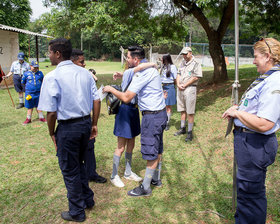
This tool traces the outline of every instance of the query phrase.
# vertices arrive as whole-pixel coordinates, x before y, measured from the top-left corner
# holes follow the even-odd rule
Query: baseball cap
[[[30,66],[37,67],[39,67],[39,65],[37,61],[31,61]]]
[[[22,52],[18,53],[17,59],[18,58],[20,60],[24,60],[24,56],[25,56],[23,52]]]
[[[189,47],[184,47],[180,54],[188,54],[188,52],[192,52],[192,49]]]

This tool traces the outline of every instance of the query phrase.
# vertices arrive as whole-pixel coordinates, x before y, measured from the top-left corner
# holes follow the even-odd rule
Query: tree
[[[26,29],[30,20],[30,15],[31,17],[32,11],[30,5],[29,0],[1,0],[0,3],[0,24],[6,25],[23,29]],[[19,37],[20,49],[24,51],[27,51],[28,47],[27,36],[20,33]]]

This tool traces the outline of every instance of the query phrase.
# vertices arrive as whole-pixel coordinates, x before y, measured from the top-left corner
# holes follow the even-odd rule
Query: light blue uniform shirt
[[[176,80],[177,74],[177,69],[175,65],[173,64],[169,66],[171,67],[170,70],[171,72],[170,77],[168,77],[166,76],[167,68],[165,67],[164,66],[162,72],[161,76],[161,79],[162,83],[166,83],[164,84],[170,83],[174,83],[174,80]]]
[[[76,65],[72,61],[68,60],[59,63],[56,69],[46,75],[41,90],[39,101],[38,110],[41,110],[51,112],[57,112],[57,120],[66,120],[70,119],[77,118],[89,115],[91,110],[93,106],[93,100],[98,100],[99,98],[95,82],[91,74],[85,69],[81,67]]]
[[[252,114],[256,115],[259,117],[267,119],[275,124],[272,129],[266,132],[262,133],[263,134],[268,135],[277,131],[280,127],[280,71],[272,73],[272,74],[257,85],[247,92],[246,96],[242,103],[239,107],[239,111],[245,111]],[[235,125],[238,126],[249,129],[239,119],[235,118],[234,121]],[[251,130],[257,132],[254,130],[250,129]]]
[[[14,74],[23,75],[23,73],[31,69],[30,68],[30,67],[28,63],[24,61],[22,64],[18,61],[14,61],[11,66],[10,71]]]
[[[128,89],[128,90],[138,94],[138,105],[140,109],[140,111],[154,111],[161,110],[166,107],[165,103],[162,86],[161,79],[158,71],[154,68],[149,68],[134,74],[134,75],[131,83]]]
[[[129,68],[131,69],[127,69],[123,74],[122,82],[121,87],[122,87],[122,91],[124,91],[127,86],[132,79],[134,74],[133,68]],[[135,104],[136,103],[136,99],[137,97],[138,96],[134,97],[131,101],[132,104]]]

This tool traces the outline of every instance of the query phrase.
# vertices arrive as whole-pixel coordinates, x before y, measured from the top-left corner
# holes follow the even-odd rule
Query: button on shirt
[[[65,120],[77,118],[89,115],[92,107],[93,107],[93,100],[98,100],[99,98],[95,82],[93,78],[89,72],[85,69],[81,67],[76,65],[72,61],[68,60],[59,63],[56,69],[46,75],[42,86],[41,91],[39,102],[38,110],[41,110],[51,112],[57,112],[57,120]]]
[[[159,73],[155,68],[149,68],[142,71],[138,72],[134,75],[131,83],[128,89],[128,90],[138,94],[138,105],[140,109],[140,111],[154,111],[161,110],[166,107],[165,102],[163,95],[163,92],[161,80]]]
[[[175,65],[173,64],[171,65],[170,66],[170,70],[171,72],[169,77],[166,76],[167,68],[165,65],[162,69],[161,79],[162,83],[169,84],[174,83],[174,79],[175,81],[177,77],[177,69]]]
[[[259,117],[267,119],[275,124],[272,129],[266,132],[262,133],[263,134],[268,135],[277,131],[280,127],[280,70],[279,72],[275,72],[268,77],[260,83],[247,92],[246,96],[243,101],[238,110],[241,111],[245,111],[252,114],[256,115]],[[235,118],[234,121],[235,125],[241,127],[250,129],[244,125],[239,119]],[[249,129],[251,130],[256,132],[255,130]]]
[[[28,71],[23,74],[23,75],[21,83],[24,84],[25,84],[25,89],[26,93],[33,93],[40,92],[41,87],[44,76],[42,72],[40,71],[38,71],[35,73],[31,71]]]
[[[194,56],[193,55],[191,60],[187,62],[184,59],[182,62],[178,71],[178,75],[180,75],[179,83],[181,84],[185,84],[191,77],[196,77],[201,78],[202,76],[202,71],[201,64],[196,60]],[[192,85],[196,85],[198,84],[198,80],[193,83],[192,84]]]
[[[121,83],[122,91],[124,91],[125,90],[132,79],[134,74],[134,72],[132,68],[128,69],[123,73],[122,84]],[[132,104],[135,104],[136,103],[136,99],[137,97],[138,96],[134,97],[131,101]]]
[[[28,63],[24,61],[22,64],[18,61],[14,61],[11,66],[11,67],[10,71],[14,74],[23,75],[24,73],[25,72],[29,70],[30,68]]]

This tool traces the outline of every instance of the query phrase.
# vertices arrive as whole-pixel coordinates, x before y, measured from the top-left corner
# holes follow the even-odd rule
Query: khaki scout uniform
[[[181,91],[177,88],[177,111],[179,112],[186,111],[188,115],[189,114],[195,114],[196,97],[198,80],[191,84],[191,85],[187,86],[185,90]],[[196,77],[201,78],[202,76],[202,70],[201,65],[193,56],[191,60],[187,63],[184,59],[178,71],[179,79],[179,84],[186,84],[191,77]]]

